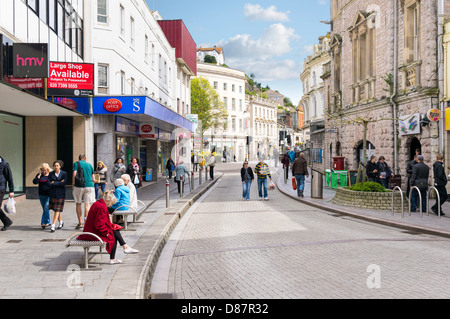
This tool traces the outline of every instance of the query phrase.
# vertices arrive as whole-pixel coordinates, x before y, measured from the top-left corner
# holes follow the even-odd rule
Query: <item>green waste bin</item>
[[[343,171],[339,172],[339,183],[341,187],[347,187],[348,183],[348,176],[347,171]]]
[[[326,171],[325,169],[325,175],[326,185],[329,186],[330,186],[331,176],[331,170],[327,169]]]
[[[331,186],[333,189],[337,189],[338,185],[338,174],[335,172],[331,172]]]

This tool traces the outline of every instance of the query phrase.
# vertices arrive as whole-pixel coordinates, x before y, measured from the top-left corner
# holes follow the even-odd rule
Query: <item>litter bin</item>
[[[347,187],[348,181],[347,182],[348,172],[346,171],[342,171],[340,172],[339,173],[339,185],[342,187]]]
[[[331,171],[330,169],[326,169],[325,171],[326,183],[327,186],[330,186],[331,178]]]
[[[323,175],[322,173],[318,171],[312,170],[311,189],[311,198],[319,199],[323,199]]]
[[[342,170],[344,170],[344,163],[345,157],[340,157],[340,156],[338,157],[333,157],[333,170],[337,171]]]

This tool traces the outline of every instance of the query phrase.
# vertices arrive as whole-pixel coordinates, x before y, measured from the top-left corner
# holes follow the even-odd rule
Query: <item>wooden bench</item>
[[[97,253],[90,253],[93,254],[103,254],[103,248],[106,248],[106,242],[103,241],[100,237],[95,234],[87,232],[82,232],[84,233],[78,233],[71,238],[69,240],[66,245],[66,248],[73,247],[82,247],[84,250],[84,261],[85,269],[89,269],[89,249],[92,247],[99,247],[99,252]],[[77,238],[81,235],[89,235],[95,238],[92,239],[94,240],[80,240]]]
[[[138,221],[139,217],[143,214],[147,207],[142,201],[138,200],[138,207],[136,208],[127,205],[123,205],[117,208],[112,214],[114,216],[123,216],[124,224],[124,230],[126,231],[131,229],[128,229],[128,221],[127,219],[129,215],[133,216],[133,220],[132,223],[144,223]],[[125,207],[128,210],[118,210]]]

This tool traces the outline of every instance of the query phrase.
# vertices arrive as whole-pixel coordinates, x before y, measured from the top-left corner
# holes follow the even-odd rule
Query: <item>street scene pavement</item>
[[[353,211],[346,207],[335,207],[329,202],[333,195],[333,190],[325,188],[323,200],[311,200],[310,195],[310,179],[306,179],[305,198],[298,199],[289,183],[285,184],[280,166],[276,167],[269,161],[276,190],[269,190],[269,201],[258,201],[256,182],[252,185],[250,201],[243,201],[240,174],[241,163],[227,163],[217,165],[215,180],[199,184],[197,172],[193,193],[186,184],[186,196],[180,200],[174,181],[170,182],[170,208],[166,209],[166,182],[163,178],[139,190],[138,197],[148,206],[139,221],[144,223],[129,224],[129,230],[121,232],[128,245],[140,250],[139,254],[125,255],[120,247],[117,251],[117,258],[124,261],[119,265],[109,265],[109,255],[96,255],[90,259],[91,270],[83,270],[83,250],[79,247],[65,248],[66,241],[81,232],[74,229],[77,223],[74,202],[68,201],[63,212],[64,228],[53,233],[40,227],[41,206],[37,200],[18,201],[14,223],[8,230],[0,234],[1,271],[0,276],[0,298],[29,299],[53,298],[74,299],[141,299],[145,298],[214,299],[254,298],[259,299],[334,298],[440,298],[450,296],[448,277],[449,263],[448,240],[445,234],[449,229],[449,218],[424,215],[420,220],[415,216],[391,216],[390,212]],[[393,227],[393,222],[412,227]]]
[[[152,284],[152,293],[172,294],[173,298],[204,299],[243,299],[358,298],[444,298],[450,295],[447,275],[450,258],[447,247],[449,242],[447,238],[417,233],[328,211],[326,203],[332,194],[331,189],[323,192],[329,196],[323,200],[323,209],[306,204],[308,191],[305,196],[305,203],[300,202],[286,189],[287,196],[276,190],[269,191],[269,201],[258,201],[256,182],[252,186],[251,201],[243,201],[239,171],[240,164],[231,164],[222,169],[225,173],[218,183],[196,204],[189,211],[178,225],[161,256]],[[279,186],[284,187],[284,182],[280,174],[273,174]],[[447,222],[430,216],[429,224]],[[388,212],[379,212],[379,218],[389,216]],[[308,182],[305,189],[311,188]]]

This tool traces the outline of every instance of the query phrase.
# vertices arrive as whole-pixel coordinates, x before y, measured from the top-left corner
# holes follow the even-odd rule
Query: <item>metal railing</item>
[[[417,186],[412,186],[410,190],[409,197],[409,215],[410,217],[412,213],[411,208],[411,198],[412,192],[415,188],[416,189],[419,195],[420,210],[421,218],[423,218],[422,205],[422,196],[420,190]]]
[[[427,216],[429,215],[430,203],[430,194],[431,190],[435,190],[437,197],[437,202],[436,206],[438,206],[438,215],[440,219],[441,217],[441,212],[440,197],[439,193],[436,187],[432,186],[428,189],[427,196]]]
[[[398,190],[400,191],[401,199],[402,214],[402,218],[404,218],[404,199],[402,189],[398,186],[396,186],[392,191],[392,215],[394,215],[394,197],[396,190]]]

